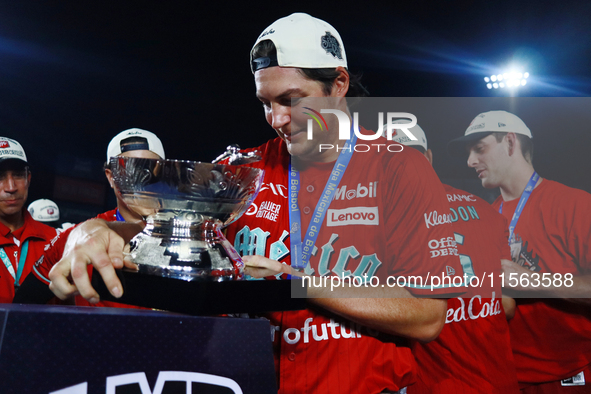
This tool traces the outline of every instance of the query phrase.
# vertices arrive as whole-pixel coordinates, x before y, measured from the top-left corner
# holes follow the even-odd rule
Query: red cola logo
[[[500,300],[495,298],[495,293],[493,290],[490,301],[481,299],[483,298],[479,294],[471,298],[466,309],[466,303],[464,299],[458,297],[457,299],[460,303],[459,307],[455,310],[453,306],[447,310],[446,317],[446,323],[458,322],[478,319],[498,315],[502,313],[501,304]],[[449,304],[452,306],[455,300],[450,300]]]

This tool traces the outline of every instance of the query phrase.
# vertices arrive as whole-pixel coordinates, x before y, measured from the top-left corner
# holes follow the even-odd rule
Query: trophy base
[[[112,296],[100,275],[93,275],[91,280],[93,286],[103,300],[193,315],[208,315],[248,313],[256,314],[275,311],[298,310],[307,308],[306,289],[302,287],[299,280],[251,280],[217,282],[205,281],[180,281],[175,279],[150,275],[145,275],[140,272],[124,270],[115,270],[124,290],[122,298],[116,298]],[[293,291],[302,291],[295,296]]]
[[[130,241],[130,260],[138,265],[140,272],[146,274],[192,281],[196,280],[221,282],[242,279],[244,263],[232,246],[225,238],[219,229],[220,225],[216,220],[192,213],[180,212],[160,212],[153,217],[149,217],[145,229]]]

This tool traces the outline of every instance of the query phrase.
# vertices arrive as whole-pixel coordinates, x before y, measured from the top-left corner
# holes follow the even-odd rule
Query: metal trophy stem
[[[117,191],[130,209],[147,218],[145,229],[130,241],[130,258],[144,273],[187,280],[203,280],[224,281],[242,278],[244,265],[239,255],[225,238],[220,230],[242,215],[256,196],[262,182],[263,170],[249,167],[206,163],[191,161],[145,159],[125,157],[112,158],[110,163]]]

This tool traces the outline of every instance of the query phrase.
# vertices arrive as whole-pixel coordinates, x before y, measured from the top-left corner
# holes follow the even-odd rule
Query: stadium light
[[[506,72],[492,75],[484,77],[484,80],[488,89],[495,89],[516,88],[524,86],[527,84],[527,80],[530,76],[529,72],[523,72],[509,71],[511,72]],[[493,82],[492,84],[489,82]]]

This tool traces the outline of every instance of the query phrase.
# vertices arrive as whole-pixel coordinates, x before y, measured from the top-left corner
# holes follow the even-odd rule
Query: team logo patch
[[[332,36],[330,32],[327,31],[325,35],[321,37],[321,45],[324,50],[328,53],[341,60],[343,59],[342,54],[341,46],[336,37]]]
[[[534,272],[538,272],[542,269],[540,268],[539,263],[540,257],[536,254],[534,257],[534,249],[529,250],[528,241],[524,242],[520,236],[516,234],[513,234],[510,244],[512,260],[516,263],[523,267],[528,269]]]
[[[10,146],[8,141],[0,141],[0,149],[11,147]]]
[[[330,227],[350,225],[379,225],[379,219],[378,206],[374,207],[355,207],[343,209],[329,209],[327,212],[327,226]]]

